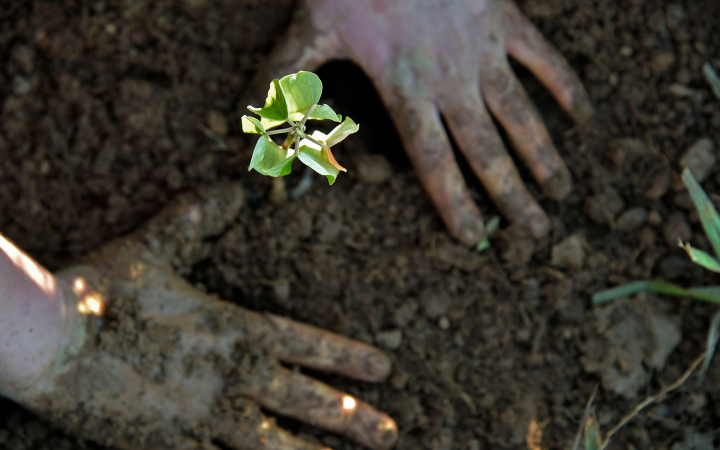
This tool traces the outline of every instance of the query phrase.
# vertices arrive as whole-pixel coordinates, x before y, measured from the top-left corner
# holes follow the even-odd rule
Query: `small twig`
[[[682,385],[692,373],[697,366],[702,362],[705,356],[704,351],[691,365],[682,376],[673,383],[663,388],[658,394],[648,397],[634,408],[632,412],[623,417],[620,422],[607,433],[605,438],[603,441],[601,449],[605,449],[608,444],[611,437],[633,418],[643,409],[651,404],[663,399],[667,394]]]

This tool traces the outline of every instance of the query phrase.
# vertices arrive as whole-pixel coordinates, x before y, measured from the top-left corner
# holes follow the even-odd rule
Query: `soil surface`
[[[2,2],[0,16],[0,231],[48,268],[56,270],[105,242],[136,229],[176,194],[227,180],[241,180],[248,203],[232,225],[214,238],[211,256],[185,270],[194,286],[247,307],[292,317],[381,347],[391,355],[395,369],[385,384],[366,384],[317,373],[313,375],[390,413],[400,427],[399,449],[568,448],[595,384],[601,383],[595,403],[600,428],[608,430],[645,397],[677,379],[703,350],[713,306],[686,299],[662,299],[651,294],[594,308],[589,300],[593,292],[636,279],[659,276],[685,286],[718,283],[717,277],[692,266],[676,244],[678,238],[709,248],[679,175],[681,160],[696,170],[712,200],[719,200],[720,99],[714,97],[701,72],[706,61],[720,72],[720,3],[713,0],[670,2],[631,0],[527,0],[519,5],[578,71],[596,107],[596,124],[578,130],[526,69],[516,69],[541,111],[556,144],[574,176],[575,189],[564,202],[541,201],[555,225],[550,236],[538,242],[504,222],[490,249],[478,255],[450,239],[413,173],[389,119],[374,113],[383,107],[361,70],[348,63],[331,63],[319,71],[329,103],[364,126],[334,153],[349,170],[331,188],[317,175],[308,193],[279,205],[269,202],[270,180],[246,169],[253,146],[238,130],[237,105],[256,68],[291,19],[293,1],[75,1]],[[693,378],[658,405],[648,408],[613,438],[611,449],[710,449],[720,446],[720,364],[715,358],[701,387]],[[0,400],[0,449],[100,448],[66,434],[9,401]],[[354,443],[282,417],[278,422],[299,435],[337,449],[359,448]],[[465,171],[487,218],[495,213],[478,183]],[[301,178],[302,169],[285,180],[292,189]],[[540,193],[524,173],[534,195]]]

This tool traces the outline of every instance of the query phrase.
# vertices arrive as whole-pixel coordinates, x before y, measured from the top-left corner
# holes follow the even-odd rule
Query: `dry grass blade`
[[[690,366],[682,376],[678,378],[675,382],[662,389],[658,394],[648,397],[634,408],[630,413],[623,417],[619,423],[608,432],[603,442],[602,449],[606,448],[612,435],[613,435],[638,414],[643,409],[651,404],[663,399],[668,393],[674,390],[683,384],[696,368],[705,358],[705,353],[702,353]]]

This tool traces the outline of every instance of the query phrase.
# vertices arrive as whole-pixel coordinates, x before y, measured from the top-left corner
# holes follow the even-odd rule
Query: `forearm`
[[[55,277],[0,235],[0,395],[17,400],[31,387],[35,387],[50,366],[62,340],[64,317],[68,314],[61,287]]]

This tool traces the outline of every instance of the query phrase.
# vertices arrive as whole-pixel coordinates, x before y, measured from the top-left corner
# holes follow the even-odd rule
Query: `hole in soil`
[[[343,116],[348,115],[357,123],[361,124],[361,131],[352,137],[363,141],[363,147],[374,153],[383,153],[393,165],[399,168],[407,168],[411,167],[394,124],[371,81],[358,66],[348,61],[333,61],[321,67],[317,73],[323,83],[323,98],[333,100],[333,108]]]

